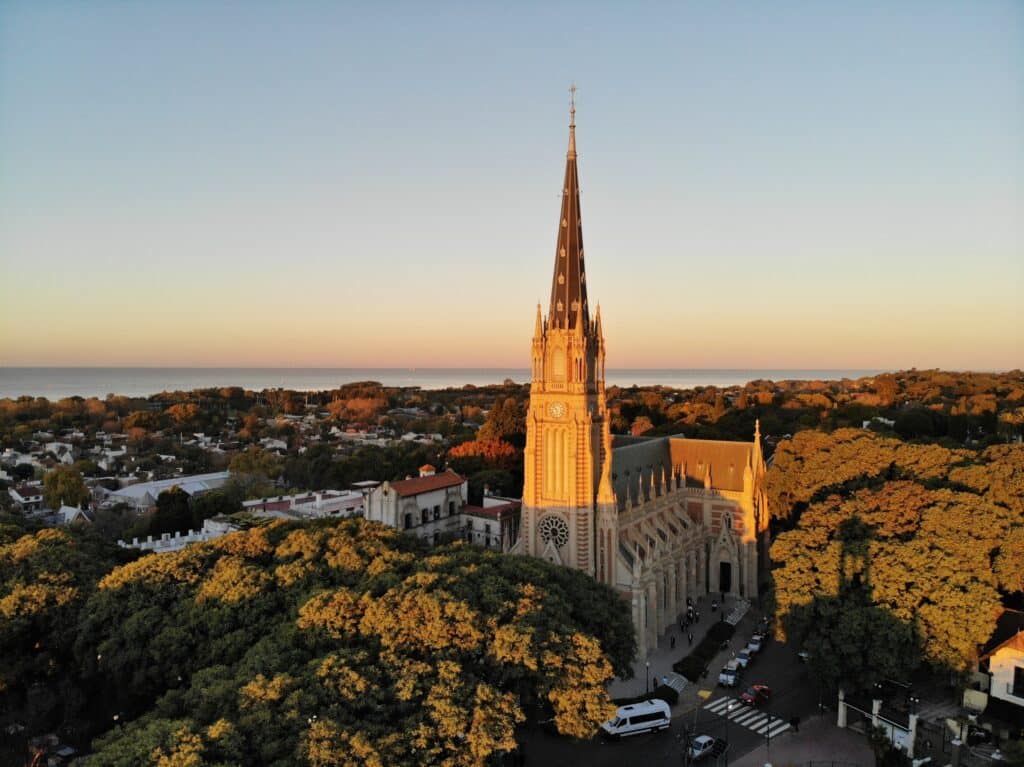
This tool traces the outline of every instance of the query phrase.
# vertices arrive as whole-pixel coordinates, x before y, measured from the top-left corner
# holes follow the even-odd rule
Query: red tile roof
[[[391,488],[395,490],[399,496],[404,497],[418,495],[423,493],[459,485],[467,480],[449,469],[439,474],[396,481],[389,483]]]
[[[511,512],[518,512],[521,507],[521,502],[511,502],[497,506],[489,507],[484,507],[466,504],[461,508],[461,513],[465,514],[497,520]]]

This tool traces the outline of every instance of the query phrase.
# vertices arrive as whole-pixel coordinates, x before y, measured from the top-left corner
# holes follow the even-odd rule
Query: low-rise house
[[[443,535],[458,537],[461,525],[460,513],[468,498],[468,481],[460,475],[450,470],[439,473],[421,471],[421,476],[392,482],[385,482],[370,491],[367,498],[366,519],[378,521],[435,543],[440,542]],[[434,468],[426,466],[424,471]]]
[[[998,619],[993,633],[979,655],[980,670],[989,676],[988,703],[985,711],[1009,720],[1024,723],[1024,612],[1004,610]]]
[[[95,518],[93,512],[65,505],[62,505],[55,515],[57,524],[65,526],[78,525],[87,525],[92,524]]]
[[[8,493],[17,508],[24,512],[32,512],[41,510],[43,507],[43,493],[41,485],[25,483],[8,489]]]
[[[67,466],[72,465],[75,461],[75,451],[73,445],[69,443],[53,441],[49,442],[44,445],[44,452],[52,454],[58,463]]]
[[[504,499],[499,503],[487,505],[489,499],[484,497],[484,506],[465,505],[461,513],[463,538],[469,543],[495,549],[507,553],[518,540],[521,505],[521,501]]]

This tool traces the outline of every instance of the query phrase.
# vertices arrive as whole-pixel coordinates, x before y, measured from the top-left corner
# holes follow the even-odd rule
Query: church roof
[[[627,497],[636,502],[638,498],[641,484],[666,472],[670,474],[677,468],[685,466],[687,484],[692,487],[703,487],[706,474],[710,466],[712,489],[742,492],[744,471],[754,448],[753,442],[741,442],[689,439],[681,437],[640,437],[616,436],[613,441],[612,460],[613,484],[616,496],[623,502]]]
[[[697,440],[673,437],[670,441],[672,465],[685,466],[687,485],[702,486],[709,467],[711,474],[711,484],[713,488],[731,491],[742,491],[744,470],[751,458],[754,443],[712,440]]]
[[[548,323],[549,328],[571,329],[576,327],[577,319],[582,316],[585,331],[589,323],[589,308],[587,303],[577,162],[575,142],[575,107],[573,102],[571,113],[570,131],[558,232]]]

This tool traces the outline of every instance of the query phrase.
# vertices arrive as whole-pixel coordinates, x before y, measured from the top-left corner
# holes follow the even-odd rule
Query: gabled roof
[[[997,620],[995,628],[988,641],[981,650],[979,660],[984,660],[1000,649],[1007,647],[1024,651],[1024,612],[1004,609]]]
[[[450,470],[429,476],[406,479],[387,483],[401,497],[415,496],[423,493],[459,485],[466,481],[462,476]]]

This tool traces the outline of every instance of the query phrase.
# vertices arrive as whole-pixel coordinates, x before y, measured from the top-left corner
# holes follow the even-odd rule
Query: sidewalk
[[[762,767],[766,764],[780,765],[803,764],[813,761],[845,762],[866,767],[872,767],[876,760],[864,734],[835,726],[835,712],[826,712],[801,722],[799,732],[787,731],[771,742],[769,755],[764,744],[737,759],[730,759],[731,767]]]
[[[612,699],[638,696],[659,686],[663,677],[673,675],[672,665],[687,655],[698,645],[712,625],[716,623],[731,612],[739,600],[731,596],[713,613],[711,609],[711,595],[706,595],[693,603],[701,615],[700,621],[687,629],[693,634],[693,646],[689,644],[685,632],[674,622],[659,639],[657,648],[649,651],[646,662],[638,661],[633,664],[634,678],[627,680],[616,679],[609,685],[609,692]],[[722,651],[709,663],[708,677],[697,684],[688,681],[673,710],[673,718],[688,712],[701,703],[705,700],[699,694],[700,689],[713,690],[719,670],[734,652],[746,646],[747,640],[761,617],[761,612],[752,606],[736,628],[736,633],[728,649]],[[676,640],[674,649],[670,648],[673,635]]]

